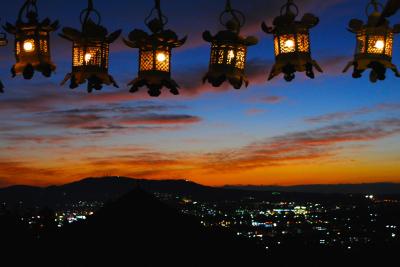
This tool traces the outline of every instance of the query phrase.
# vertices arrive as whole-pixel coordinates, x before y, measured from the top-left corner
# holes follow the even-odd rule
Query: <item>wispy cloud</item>
[[[314,117],[306,118],[305,121],[310,123],[314,123],[331,122],[331,121],[347,119],[351,118],[355,116],[363,115],[372,113],[381,112],[396,111],[400,111],[400,103],[385,103],[370,107],[365,107],[350,111],[336,112]]]

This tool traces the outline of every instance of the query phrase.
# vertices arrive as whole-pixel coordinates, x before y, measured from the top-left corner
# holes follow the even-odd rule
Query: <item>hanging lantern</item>
[[[0,46],[6,46],[8,43],[8,41],[5,33],[0,33]],[[4,86],[1,80],[0,81],[0,93],[4,93]]]
[[[262,23],[262,28],[265,33],[274,35],[274,45],[276,62],[271,71],[268,80],[270,80],[282,73],[283,73],[286,81],[292,81],[295,77],[295,72],[305,72],[308,77],[314,79],[315,75],[313,70],[314,66],[317,71],[322,72],[321,68],[316,61],[311,58],[311,50],[309,30],[314,27],[319,23],[319,19],[312,14],[306,13],[300,21],[296,21],[299,11],[298,7],[293,2],[293,0],[288,0],[287,4],[282,7],[280,16],[276,17],[273,22],[274,27],[269,27],[264,23]]]
[[[32,79],[35,70],[41,72],[46,77],[50,77],[52,72],[56,69],[56,67],[51,60],[50,47],[50,33],[58,29],[59,25],[58,21],[52,22],[47,18],[40,23],[38,19],[38,11],[36,3],[36,0],[27,0],[20,10],[17,21],[15,26],[9,23],[2,27],[9,33],[15,35],[15,51],[16,63],[11,70],[13,77],[22,74],[25,79]],[[26,21],[22,20],[25,14]]]
[[[164,86],[169,89],[172,94],[176,95],[180,94],[178,90],[179,86],[171,77],[171,69],[172,49],[182,46],[186,41],[187,38],[179,39],[175,32],[171,30],[165,30],[164,27],[167,24],[168,20],[162,13],[160,5],[160,0],[155,0],[155,6],[149,15],[145,20],[145,23],[151,31],[151,35],[139,29],[134,30],[128,35],[128,40],[124,39],[125,44],[129,47],[139,49],[139,66],[138,77],[127,85],[131,86],[130,92],[134,93],[138,91],[140,87],[145,86],[148,88],[148,94],[153,97],[157,97],[161,94],[161,90]],[[151,19],[155,11],[156,13],[156,17]]]
[[[108,74],[109,62],[109,44],[113,43],[121,34],[121,29],[109,35],[107,29],[100,25],[101,19],[99,12],[93,8],[93,0],[88,0],[88,8],[81,12],[80,19],[82,26],[81,31],[67,27],[62,30],[62,34],[59,35],[73,43],[72,54],[72,72],[66,75],[62,85],[70,79],[70,88],[75,89],[81,84],[87,83],[87,89],[90,94],[94,90],[101,90],[104,84],[109,85],[118,86],[112,76]],[[97,22],[95,22],[89,17],[93,14],[97,17]]]
[[[247,51],[247,47],[258,43],[258,39],[252,36],[244,38],[240,34],[240,30],[244,25],[245,21],[245,17],[242,12],[232,9],[230,0],[227,0],[225,11],[220,16],[220,23],[227,28],[226,30],[220,31],[214,36],[208,31],[203,32],[203,39],[211,44],[211,53],[209,66],[209,70],[203,79],[203,83],[207,81],[215,87],[219,87],[227,80],[236,89],[240,89],[244,83],[247,88],[249,83],[245,73]],[[225,20],[226,15],[230,16],[229,20]]]
[[[367,12],[368,20],[365,25],[361,20],[354,19],[349,22],[349,31],[355,34],[357,43],[354,61],[349,62],[343,72],[346,72],[351,66],[355,67],[352,74],[353,78],[360,78],[365,70],[371,69],[370,76],[370,81],[375,83],[379,80],[384,80],[386,77],[386,69],[388,68],[392,70],[398,78],[400,74],[396,66],[392,63],[393,43],[394,34],[400,33],[400,25],[396,25],[392,28],[389,24],[388,20],[384,18],[382,20],[379,10],[379,6],[382,6],[377,1],[373,0],[367,5]],[[375,9],[370,15],[368,11],[371,6]]]

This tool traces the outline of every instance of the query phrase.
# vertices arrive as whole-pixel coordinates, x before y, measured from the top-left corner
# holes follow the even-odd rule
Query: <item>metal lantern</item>
[[[292,0],[288,0],[287,4],[282,7],[280,16],[276,17],[273,22],[274,27],[269,27],[264,23],[262,23],[262,28],[265,33],[274,35],[274,46],[276,62],[271,71],[268,80],[270,80],[282,73],[283,73],[286,81],[292,81],[295,77],[295,72],[305,72],[308,77],[314,79],[315,75],[313,70],[314,66],[317,71],[322,72],[321,68],[316,61],[311,58],[311,50],[309,30],[314,27],[319,23],[319,18],[309,13],[305,14],[300,21],[295,20],[299,13],[298,7],[294,4]]]
[[[178,90],[179,86],[171,77],[171,67],[172,49],[182,46],[186,41],[187,38],[179,39],[176,33],[171,30],[165,30],[164,27],[167,24],[168,20],[162,13],[160,5],[160,0],[155,0],[155,6],[149,15],[145,20],[145,23],[151,31],[151,35],[139,29],[134,30],[128,35],[128,40],[124,39],[125,44],[129,47],[139,49],[139,66],[138,77],[127,85],[131,86],[130,92],[134,93],[138,91],[140,87],[144,86],[148,87],[148,94],[153,97],[157,97],[161,94],[161,90],[164,86],[169,89],[172,94],[176,95],[180,94]],[[155,11],[157,14],[155,18],[151,19]]]
[[[8,43],[8,41],[5,33],[0,33],[0,46],[6,46]],[[4,93],[4,86],[2,82],[1,81],[0,79],[0,93]]]
[[[93,8],[93,0],[88,0],[88,8],[82,11],[80,17],[82,27],[81,31],[67,27],[62,30],[62,34],[59,35],[73,43],[72,54],[72,72],[67,74],[62,84],[64,84],[70,79],[70,88],[75,89],[81,84],[87,83],[87,89],[90,94],[94,90],[101,90],[104,84],[109,85],[118,86],[112,76],[108,74],[109,62],[109,44],[113,43],[121,34],[121,29],[109,35],[107,29],[100,25],[101,19],[99,12]],[[97,22],[95,22],[89,17],[93,14],[97,17]]]
[[[227,0],[225,11],[221,14],[220,19],[221,24],[226,27],[226,30],[220,31],[214,36],[208,31],[203,32],[203,39],[211,44],[211,53],[209,66],[209,70],[203,79],[203,83],[207,81],[215,87],[219,87],[227,80],[236,89],[240,89],[244,83],[247,88],[249,83],[245,73],[247,51],[247,47],[258,43],[257,37],[244,37],[240,36],[240,30],[243,26],[245,22],[245,16],[240,11],[232,9],[230,0]],[[223,19],[228,15],[232,17],[228,20]]]
[[[356,34],[356,40],[357,42],[355,55],[353,61],[349,62],[343,72],[346,72],[352,65],[354,68],[352,76],[355,78],[360,78],[365,70],[371,69],[370,76],[370,81],[375,82],[386,79],[386,69],[388,68],[392,70],[398,78],[400,74],[396,66],[392,63],[393,43],[393,36],[400,32],[400,25],[395,25],[392,29],[387,19],[382,19],[379,10],[379,6],[381,6],[377,1],[373,0],[367,5],[367,12],[368,20],[365,25],[361,20],[354,19],[349,22],[349,31]],[[374,10],[370,15],[368,11],[371,6]]]
[[[20,10],[17,21],[15,25],[8,23],[3,27],[7,32],[15,36],[15,51],[16,63],[11,70],[13,77],[17,75],[22,74],[25,79],[32,79],[35,70],[41,72],[46,77],[50,77],[52,72],[56,69],[56,67],[51,60],[50,47],[50,33],[58,29],[59,25],[58,21],[52,22],[47,18],[40,22],[38,19],[38,11],[36,3],[36,0],[27,0]],[[25,14],[26,20],[22,19]]]

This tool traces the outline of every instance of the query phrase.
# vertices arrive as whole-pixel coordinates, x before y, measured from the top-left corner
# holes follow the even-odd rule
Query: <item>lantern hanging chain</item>
[[[282,6],[281,11],[281,15],[283,15],[285,10],[285,13],[286,15],[291,13],[292,9],[291,11],[292,6],[295,10],[294,16],[295,15],[296,17],[299,13],[299,9],[298,7],[294,2],[294,0],[288,0],[286,4]]]
[[[231,1],[229,0],[227,0],[226,5],[226,7],[225,11],[231,14],[235,21],[240,25],[241,23],[234,9],[232,9]]]
[[[26,14],[25,14],[28,19],[30,18],[30,14],[32,13],[36,15],[37,15],[38,10],[37,7],[37,0],[26,0],[24,4],[21,8],[18,15],[18,22],[22,22],[22,17],[24,12],[26,12]]]
[[[97,17],[98,20],[97,23],[98,26],[101,22],[101,17],[99,13],[94,7],[93,0],[88,0],[88,7],[81,12],[80,19],[82,25],[82,29],[85,30],[86,26],[86,25],[88,22],[91,14],[94,13]]]
[[[153,15],[154,12],[156,12],[157,19],[161,22],[164,27],[168,22],[168,18],[162,13],[161,6],[161,1],[159,0],[155,0],[155,5],[152,10],[151,10],[149,15],[145,18],[145,24],[148,24],[150,20],[150,19]]]
[[[372,6],[374,10],[374,12],[379,12],[380,7],[381,8],[384,9],[383,5],[378,1],[376,0],[371,0],[367,5],[366,9],[366,13],[368,17],[370,15],[369,10],[370,7]]]
[[[243,13],[237,10],[232,8],[232,5],[230,0],[228,0],[226,1],[225,10],[221,13],[220,18],[220,23],[225,26],[227,26],[223,19],[225,14],[227,14],[231,15],[234,21],[239,25],[239,29],[238,30],[240,30],[240,28],[244,26],[246,19],[245,21],[245,17]]]
[[[371,0],[371,4],[374,8],[375,11],[378,11],[379,9],[379,5],[378,1],[374,0]]]
[[[85,17],[83,21],[84,21],[83,25],[87,25],[86,24],[89,18],[90,14],[93,10],[94,9],[93,2],[92,0],[88,0],[88,9],[87,7]]]

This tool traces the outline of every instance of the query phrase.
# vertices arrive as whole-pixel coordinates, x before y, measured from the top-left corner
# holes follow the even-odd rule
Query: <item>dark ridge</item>
[[[17,240],[16,244],[19,255],[35,255],[31,258],[14,258],[13,262],[19,267],[20,261],[28,260],[31,266],[48,266],[56,260],[58,266],[160,266],[189,266],[193,267],[224,266],[253,266],[267,259],[264,251],[259,247],[248,240],[240,239],[230,232],[222,230],[208,230],[202,226],[198,220],[192,217],[181,214],[172,208],[164,204],[151,195],[139,189],[135,189],[119,199],[109,203],[86,221],[66,226],[60,231],[55,230],[39,240]],[[6,258],[11,254],[4,254]],[[14,239],[12,235],[8,238]],[[7,248],[5,252],[12,249]]]

